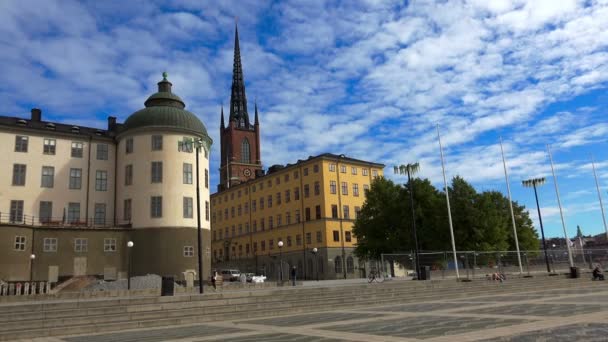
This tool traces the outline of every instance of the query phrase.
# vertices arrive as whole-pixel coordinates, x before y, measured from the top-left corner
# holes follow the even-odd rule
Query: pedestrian
[[[215,272],[213,273],[211,281],[212,281],[212,285],[215,291],[216,289],[216,283],[217,275],[217,271],[213,271]]]
[[[296,268],[294,265],[291,271],[292,285],[295,286],[296,286]]]
[[[593,275],[593,280],[604,280],[604,276],[601,269],[600,265],[596,265],[592,273]]]

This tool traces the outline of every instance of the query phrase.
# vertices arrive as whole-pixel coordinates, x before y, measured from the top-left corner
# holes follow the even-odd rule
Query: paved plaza
[[[462,341],[606,341],[608,337],[608,281],[605,286],[584,287],[564,289],[514,291],[497,295],[480,294],[471,297],[388,305],[374,305],[313,313],[243,319],[184,326],[144,329],[102,334],[47,338],[39,338],[28,341],[83,342],[114,341],[118,342],[137,341],[282,341],[298,342],[303,341]]]

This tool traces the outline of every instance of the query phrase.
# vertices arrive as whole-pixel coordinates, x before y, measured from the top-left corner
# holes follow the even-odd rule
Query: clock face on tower
[[[249,169],[245,169],[243,172],[244,176],[249,177],[251,176],[251,170]]]

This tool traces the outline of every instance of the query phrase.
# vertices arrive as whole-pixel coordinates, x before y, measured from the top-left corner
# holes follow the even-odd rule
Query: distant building
[[[384,165],[328,153],[309,158],[286,166],[276,165],[269,168],[267,173],[263,172],[260,154],[260,125],[256,104],[254,125],[249,122],[237,30],[235,40],[234,63],[230,115],[226,126],[222,109],[220,126],[221,152],[220,182],[217,193],[211,195],[213,267],[217,269],[228,268],[238,268],[242,271],[264,274],[273,279],[279,278],[280,260],[283,259],[283,278],[287,279],[293,266],[297,268],[297,276],[301,279],[315,279],[318,272],[321,279],[347,278],[365,276],[366,265],[352,254],[357,241],[352,232],[353,223],[365,199],[365,193],[374,178],[383,175]],[[317,255],[312,254],[313,248],[317,248]],[[283,242],[283,247],[279,249],[279,242]]]
[[[77,275],[105,275],[109,277],[125,276],[127,269],[127,241],[133,241],[132,254],[133,275],[152,273],[181,276],[184,271],[197,269],[196,217],[195,158],[192,147],[183,143],[184,138],[199,138],[204,142],[200,160],[202,226],[204,233],[204,270],[210,270],[209,167],[209,149],[212,142],[203,123],[192,113],[185,110],[185,102],[171,91],[172,85],[163,73],[163,78],[158,84],[158,92],[146,99],[145,108],[130,115],[122,125],[109,116],[107,130],[43,121],[41,110],[32,108],[30,119],[0,116],[0,167],[4,176],[0,180],[0,280],[46,280]]]

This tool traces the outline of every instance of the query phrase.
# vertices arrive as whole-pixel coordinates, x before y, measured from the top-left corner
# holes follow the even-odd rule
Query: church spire
[[[221,107],[221,124],[220,126],[222,130],[225,128],[224,117],[223,104]]]
[[[232,86],[230,104],[230,121],[237,120],[237,127],[242,127],[242,125],[248,128],[250,124],[248,114],[244,80],[240,52],[238,32],[238,27],[235,23],[235,37],[234,50],[233,73]]]
[[[255,112],[254,125],[259,125],[258,111],[257,104],[257,99],[255,102]]]

